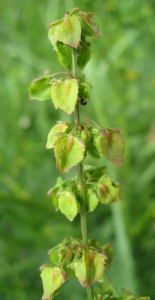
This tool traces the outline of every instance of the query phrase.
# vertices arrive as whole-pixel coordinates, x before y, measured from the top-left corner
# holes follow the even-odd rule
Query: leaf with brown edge
[[[59,41],[72,47],[77,48],[78,45],[80,41],[81,35],[81,25],[79,19],[77,15],[77,10],[73,10],[70,14],[66,14],[64,18],[59,21],[54,22],[50,24],[50,28],[49,30],[48,37],[52,45],[55,47],[57,41]]]
[[[49,300],[52,299],[54,294],[61,286],[66,280],[67,279],[66,274],[66,273],[59,268],[55,267],[49,267],[51,268],[46,268],[41,272],[41,276],[43,284],[43,288],[44,292],[42,300],[43,299]]]
[[[54,147],[54,144],[57,137],[56,134],[62,132],[67,132],[69,130],[70,126],[70,124],[66,122],[66,123],[61,122],[57,122],[59,123],[57,124],[53,127],[52,128],[49,133],[47,139],[47,141],[46,148],[49,149]]]
[[[84,159],[85,148],[85,144],[84,141],[69,134],[61,133],[59,135],[58,133],[54,146],[54,150],[58,167],[61,173],[62,172],[67,172],[73,166],[77,165],[78,163]]]
[[[120,166],[122,163],[123,156],[124,152],[125,144],[124,140],[121,134],[121,130],[117,128],[114,128],[110,129],[104,129],[100,131],[100,137],[99,141],[102,153],[108,161],[109,161],[118,166]]]
[[[105,268],[105,262],[106,258],[105,255],[104,255],[100,253],[96,253],[96,252],[92,250],[88,250],[87,253],[84,249],[82,258],[76,263],[75,270],[75,274],[83,287],[88,287],[92,284],[98,281],[101,281],[101,277],[103,276]]]
[[[90,12],[86,13],[82,11],[80,12],[81,18],[82,34],[86,35],[87,36],[93,36],[100,37],[100,32],[96,21],[93,16],[94,16],[94,13]]]
[[[97,186],[97,192],[99,201],[103,204],[107,205],[113,202],[115,202],[121,199],[122,199],[122,187],[120,183],[116,183],[111,181],[111,180],[107,174],[104,174],[99,180]]]
[[[51,91],[51,97],[54,104],[55,108],[59,108],[66,112],[66,113],[71,114],[74,110],[77,101],[78,93],[78,84],[76,79],[69,79],[59,82],[55,82],[52,84]]]
[[[111,244],[105,244],[102,248],[103,252],[104,251],[107,258],[106,263],[106,268],[110,269],[111,263],[113,258],[113,254],[114,252]]]

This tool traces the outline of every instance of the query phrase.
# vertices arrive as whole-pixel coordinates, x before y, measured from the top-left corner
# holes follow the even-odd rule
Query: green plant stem
[[[87,230],[86,218],[85,199],[85,187],[83,179],[83,162],[80,162],[77,166],[78,177],[79,187],[81,190],[81,201],[80,212],[81,226],[82,238],[84,246],[86,246],[88,243]],[[75,109],[74,117],[76,128],[80,122],[79,105],[77,102]],[[73,47],[72,54],[72,74],[75,79],[76,77],[76,67],[75,54],[75,50]],[[87,299],[89,300],[93,300],[93,292],[91,284],[87,289]],[[89,251],[85,250],[85,256],[87,257],[86,262],[88,258],[88,252]]]

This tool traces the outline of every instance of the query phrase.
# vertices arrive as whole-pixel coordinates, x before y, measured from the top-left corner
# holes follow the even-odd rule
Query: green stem
[[[81,162],[77,165],[77,169],[79,186],[81,190],[81,203],[80,210],[81,228],[83,244],[86,245],[88,244],[87,229],[86,218],[85,199],[85,187],[83,179],[83,162]],[[75,109],[74,117],[76,128],[80,122],[79,105],[77,102]],[[72,54],[72,74],[75,79],[76,77],[76,67],[75,54],[75,50],[73,47]],[[93,300],[93,292],[91,284],[87,289],[87,299],[89,300]],[[86,248],[85,253],[85,255],[88,259],[88,252]]]

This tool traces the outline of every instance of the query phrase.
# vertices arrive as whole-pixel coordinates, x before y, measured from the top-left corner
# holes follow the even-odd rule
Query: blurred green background
[[[123,287],[127,287],[138,296],[150,295],[154,299],[155,289],[155,159],[155,0],[98,0],[94,1],[86,0],[54,0],[15,0],[11,1],[7,0],[0,2],[1,65],[0,96],[0,243],[0,299],[7,300],[36,300],[41,298],[42,292],[42,285],[39,272],[39,266],[48,261],[47,250],[58,243],[66,236],[73,236],[80,237],[79,218],[77,217],[73,223],[69,223],[64,216],[54,210],[50,200],[46,195],[47,191],[53,186],[59,173],[56,169],[52,150],[45,150],[47,134],[57,120],[69,120],[63,112],[55,111],[51,101],[40,102],[28,100],[28,87],[32,79],[43,75],[44,71],[48,69],[52,73],[62,70],[57,62],[55,54],[47,37],[47,23],[63,17],[65,11],[69,11],[77,6],[82,10],[94,12],[101,31],[101,39],[91,39],[92,45],[92,59],[84,70],[86,76],[93,86],[91,93],[91,102],[87,105],[82,107],[82,117],[88,117],[92,118],[105,127],[119,127],[123,129],[123,134],[126,141],[126,150],[123,164],[120,168],[114,167],[102,159],[96,162],[87,161],[95,165],[106,164],[112,179],[121,181],[124,186],[124,200],[107,207],[99,206],[93,214],[88,215],[89,236],[98,239],[101,244],[111,242],[115,252],[112,268],[106,276],[112,278],[115,287],[118,291]],[[85,292],[78,283],[71,280],[64,285],[57,299],[67,299],[72,300],[85,299]]]

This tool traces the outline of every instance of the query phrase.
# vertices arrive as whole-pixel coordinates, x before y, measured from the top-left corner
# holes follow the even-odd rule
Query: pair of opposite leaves
[[[84,249],[83,251],[82,258],[77,261],[72,263],[72,268],[74,269],[75,275],[76,276],[83,287],[87,287],[94,283],[94,282],[101,281],[104,279],[102,279],[105,267],[106,256],[104,254],[95,252],[96,251],[90,250],[88,252],[88,266],[87,266],[86,259],[86,254]],[[66,272],[62,269],[58,267],[54,267],[50,266],[44,268],[41,274],[44,290],[43,300],[48,300],[52,299],[59,290],[61,286],[68,278],[68,276]],[[89,273],[88,271],[87,267],[89,269]]]
[[[95,147],[98,157],[104,155],[107,160],[118,166],[120,166],[122,162],[122,158],[124,153],[124,140],[122,137],[119,129],[102,129],[101,131],[96,129],[92,135],[91,142],[89,142],[87,148],[87,137],[84,139],[74,136],[70,133],[71,129],[69,123],[60,122],[54,126],[49,133],[48,136],[46,148],[49,149],[54,147],[54,150],[57,164],[61,172],[67,172],[71,167],[76,165],[84,159],[86,150]]]
[[[54,79],[52,79],[52,75],[44,75],[43,77],[33,80],[30,86],[29,90],[30,96],[29,94],[30,99],[36,99],[41,101],[46,100],[51,98],[56,109],[59,108],[66,112],[68,114],[69,114],[73,113],[78,97],[78,83],[76,79],[69,79],[61,81],[54,81]]]
[[[98,26],[94,18],[94,14],[90,12],[86,13],[82,11],[81,12],[79,8],[74,8],[70,13],[66,13],[64,18],[60,20],[56,21],[53,22],[49,24],[50,28],[48,36],[51,43],[55,48],[57,41],[59,41],[74,48],[78,48],[82,36],[95,36],[100,37],[100,34]]]

